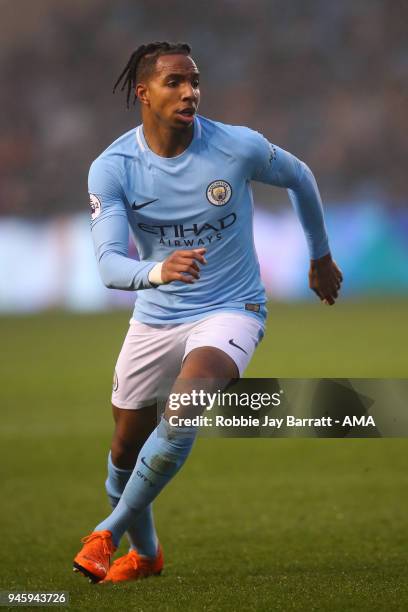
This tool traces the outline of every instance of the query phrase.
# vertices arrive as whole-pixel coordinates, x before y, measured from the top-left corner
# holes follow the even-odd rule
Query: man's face
[[[181,54],[159,56],[153,73],[146,82],[137,86],[137,93],[146,110],[154,114],[155,118],[171,127],[183,129],[191,125],[198,107],[200,99],[199,80],[199,73],[196,65],[191,57]]]

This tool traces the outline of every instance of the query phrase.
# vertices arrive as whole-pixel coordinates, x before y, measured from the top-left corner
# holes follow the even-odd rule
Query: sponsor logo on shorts
[[[221,180],[216,180],[209,184],[206,191],[206,196],[208,201],[213,205],[218,206],[222,206],[228,203],[230,199],[232,194],[232,190],[231,186],[227,181]]]
[[[247,351],[237,344],[235,343],[233,339],[230,339],[229,342],[230,345],[236,348],[237,348],[246,354],[248,354]]]
[[[113,382],[113,390],[115,393],[118,389],[119,384],[118,383],[118,378],[116,370],[114,371]]]

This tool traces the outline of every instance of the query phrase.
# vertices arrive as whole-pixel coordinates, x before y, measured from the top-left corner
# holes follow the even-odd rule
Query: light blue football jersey
[[[253,201],[251,181],[259,181],[286,188],[304,229],[312,259],[328,254],[329,249],[320,197],[316,182],[309,168],[293,155],[270,143],[259,133],[245,127],[226,125],[197,115],[194,120],[194,136],[188,148],[180,155],[170,158],[161,157],[148,148],[141,125],[121,136],[93,162],[89,175],[89,189],[92,214],[92,232],[98,264],[102,279],[107,287],[138,291],[133,318],[144,323],[161,324],[189,322],[221,311],[246,313],[263,321],[266,315],[266,297],[254,244],[253,227]],[[155,287],[148,281],[148,274],[156,263],[165,260],[174,250],[206,247],[207,265],[201,265],[200,279],[191,285],[178,281]],[[129,227],[141,261],[128,258]]]

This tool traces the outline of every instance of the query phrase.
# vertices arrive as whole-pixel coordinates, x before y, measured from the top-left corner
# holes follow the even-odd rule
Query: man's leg
[[[157,424],[157,409],[156,404],[136,410],[122,409],[112,405],[115,429],[108,459],[108,477],[105,484],[112,510],[116,507],[135,465],[138,454],[144,443]],[[131,548],[137,551],[140,555],[148,557],[156,557],[158,541],[153,519],[152,508],[150,504],[138,515],[128,529],[127,534]]]
[[[107,530],[111,532],[114,544],[117,545],[122,535],[134,521],[157,496],[168,482],[173,478],[188,457],[196,436],[197,428],[191,427],[174,427],[169,425],[168,418],[171,411],[166,407],[164,417],[143,445],[138,456],[135,467],[130,477],[118,504],[109,517],[96,526],[95,531],[102,531]],[[191,382],[195,380],[205,381],[205,390],[211,392],[219,389],[221,379],[227,384],[230,380],[239,376],[238,369],[233,359],[219,348],[202,346],[193,350],[187,355],[173,388],[179,392],[189,392],[195,385]]]
[[[241,376],[263,334],[263,325],[252,316],[232,313],[219,313],[189,325],[178,325],[163,332],[136,322],[131,326],[117,363],[118,380],[112,395],[113,404],[124,409],[135,409],[141,397],[157,397],[157,380],[166,379],[176,380],[171,392],[187,393],[194,389],[212,392],[224,389],[231,380]],[[197,428],[172,426],[168,420],[171,411],[167,405],[165,416],[143,444],[135,466],[116,507],[109,517],[97,526],[95,531],[83,539],[85,545],[74,559],[74,567],[95,581],[103,579],[115,582],[125,579],[132,579],[160,573],[163,563],[162,552],[159,544],[155,559],[138,556],[134,550],[117,560],[109,570],[111,556],[122,535],[155,498],[182,466],[188,455],[195,439]],[[116,575],[123,565],[122,561],[129,561],[125,577]],[[189,406],[178,412],[178,416],[190,416],[193,407]],[[123,439],[121,453],[127,454]],[[128,466],[117,457],[118,464]],[[149,377],[146,377],[146,367],[149,367]],[[176,371],[181,362],[181,371]]]

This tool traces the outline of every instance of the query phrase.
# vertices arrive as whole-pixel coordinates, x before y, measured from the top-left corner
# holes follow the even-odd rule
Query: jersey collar
[[[161,157],[156,154],[149,148],[144,135],[143,128],[143,124],[137,126],[136,131],[136,138],[137,144],[139,148],[142,152],[150,152],[154,156],[163,160],[176,160],[180,158],[189,152],[195,142],[201,139],[201,134],[202,130],[200,121],[197,115],[194,118],[194,127],[193,138],[189,146],[179,155],[174,157],[168,158]]]

